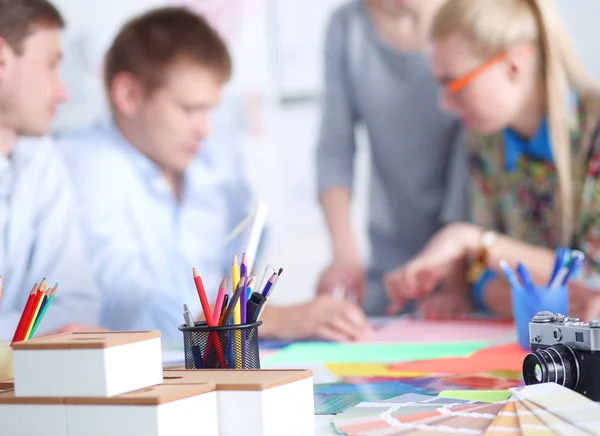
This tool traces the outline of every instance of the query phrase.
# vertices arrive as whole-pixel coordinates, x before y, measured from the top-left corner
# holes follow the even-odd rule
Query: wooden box
[[[16,397],[13,389],[0,391],[0,434],[8,436],[39,436],[43,435],[62,436],[69,436],[67,425],[66,412],[66,407],[62,398],[34,398]]]
[[[314,434],[314,396],[312,371],[307,370],[164,370],[164,384],[211,383],[216,384],[220,435],[223,436],[273,436]]]
[[[0,390],[14,389],[14,379],[6,379],[4,380],[0,380]]]
[[[77,333],[44,337],[13,344],[15,395],[25,397],[111,397],[162,383],[162,366],[160,332],[139,332]]]
[[[171,384],[154,386],[143,390],[126,394],[111,398],[69,398],[65,400],[67,414],[68,436],[175,436],[190,435],[219,436],[215,384],[193,384],[179,385]]]

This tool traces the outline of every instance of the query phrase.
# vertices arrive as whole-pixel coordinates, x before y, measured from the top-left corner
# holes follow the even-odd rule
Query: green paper
[[[322,342],[305,342],[290,345],[272,356],[265,359],[265,363],[271,365],[289,365],[335,363],[391,363],[451,357],[466,357],[474,352],[487,346],[487,342],[481,341],[466,341],[464,342],[423,343],[406,343],[388,344],[376,343],[372,344],[366,343],[352,343],[346,344]]]
[[[494,403],[504,401],[510,398],[512,394],[510,391],[506,390],[446,390],[439,393],[437,397],[444,398],[461,400],[490,403]]]

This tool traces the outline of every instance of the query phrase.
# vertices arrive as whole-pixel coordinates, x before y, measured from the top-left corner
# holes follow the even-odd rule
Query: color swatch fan
[[[469,400],[469,392],[461,394],[461,391],[442,393],[436,397],[425,395],[410,394],[379,402],[362,403],[345,411],[334,418],[332,424],[338,433],[350,436],[369,436],[466,434],[490,436],[517,435],[563,435],[567,436],[600,435],[600,405],[577,393],[554,383],[548,383],[516,388],[506,391],[491,391],[483,397],[478,391],[470,391],[477,400]]]

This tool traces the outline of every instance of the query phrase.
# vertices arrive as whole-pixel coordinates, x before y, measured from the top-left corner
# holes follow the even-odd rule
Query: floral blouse
[[[521,153],[512,172],[506,170],[502,134],[490,136],[472,135],[468,144],[470,175],[470,209],[471,221],[480,226],[496,230],[506,235],[532,244],[554,248],[560,245],[560,233],[558,229],[559,212],[555,205],[555,196],[558,186],[558,176],[554,163],[541,159],[537,160]],[[577,248],[585,253],[587,259],[580,272],[581,278],[587,281],[588,285],[600,287],[600,107],[590,107],[585,112],[580,106],[575,113],[570,134],[574,160],[579,150],[588,150],[583,166],[573,168],[573,174],[581,174],[574,179],[575,199],[580,202],[579,211],[576,217],[572,248]]]

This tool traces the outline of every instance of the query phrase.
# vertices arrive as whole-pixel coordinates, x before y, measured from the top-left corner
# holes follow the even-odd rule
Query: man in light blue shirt
[[[224,43],[202,18],[182,8],[161,8],[135,18],[120,31],[108,52],[105,63],[105,83],[112,113],[112,120],[67,136],[61,143],[75,185],[88,251],[105,299],[101,325],[111,329],[159,329],[166,338],[181,338],[177,327],[183,322],[182,305],[187,304],[194,316],[200,319],[202,310],[193,282],[192,268],[196,266],[202,277],[211,304],[222,278],[228,276],[235,249],[222,246],[226,236],[248,213],[249,197],[242,175],[244,170],[231,125],[227,123],[223,112],[216,112],[215,132],[208,141],[211,112],[220,102],[221,88],[231,74],[230,58]],[[360,310],[350,303],[321,298],[312,302],[288,308],[269,305],[264,313],[261,335],[286,338],[320,336],[336,339],[355,338],[366,329],[366,319]]]
[[[81,324],[97,324],[101,302],[89,266],[85,260],[84,249],[79,229],[69,177],[55,149],[47,138],[32,138],[49,134],[57,105],[66,99],[67,93],[58,75],[58,65],[61,59],[60,30],[64,24],[58,11],[46,0],[0,0],[0,16],[10,16],[11,20],[0,20],[0,272],[3,276],[3,294],[0,303],[0,341],[7,341],[12,338],[33,285],[45,279],[52,285],[59,280],[58,291],[37,332],[41,333],[89,330]]]

